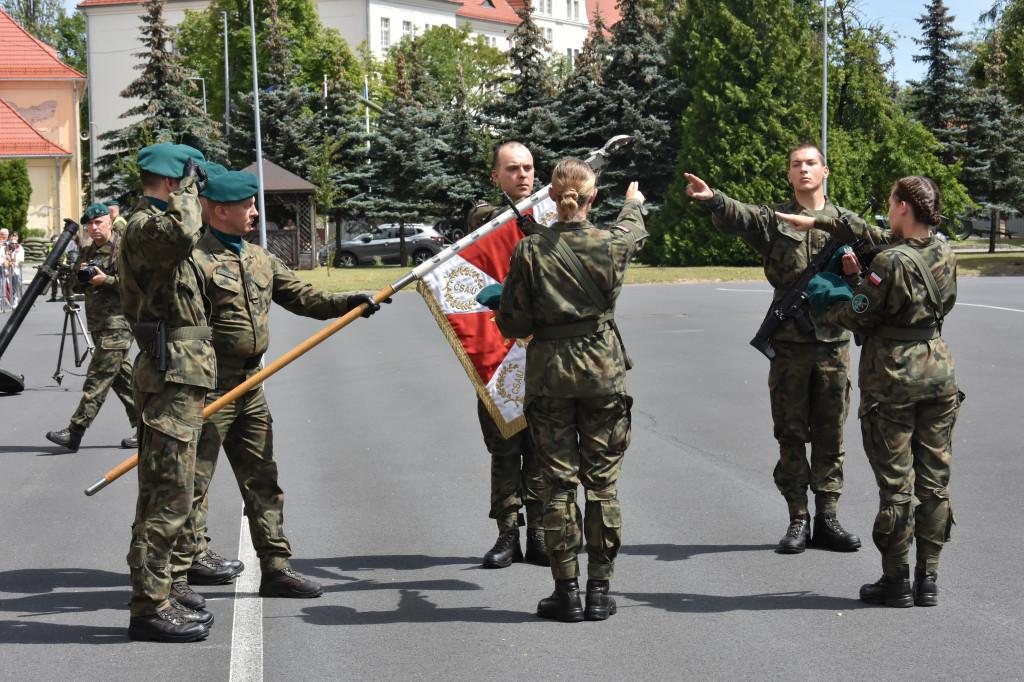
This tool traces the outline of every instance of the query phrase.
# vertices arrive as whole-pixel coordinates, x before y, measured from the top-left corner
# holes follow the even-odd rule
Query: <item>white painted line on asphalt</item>
[[[245,570],[236,580],[233,622],[230,673],[229,678],[231,682],[263,682],[263,662],[262,599],[258,594],[261,575],[260,566],[251,539],[247,517],[243,515],[241,519],[241,526],[238,557],[245,565]]]
[[[981,304],[959,303],[959,302],[954,305],[959,306],[976,307],[997,310],[1013,312],[1024,313],[1024,310],[995,306],[985,305]]]

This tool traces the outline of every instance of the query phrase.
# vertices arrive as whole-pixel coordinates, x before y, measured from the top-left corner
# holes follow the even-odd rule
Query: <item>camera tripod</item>
[[[76,368],[81,367],[87,357],[94,351],[95,347],[92,339],[83,323],[81,316],[81,307],[75,302],[76,296],[70,293],[69,289],[62,280],[61,286],[64,302],[64,321],[61,340],[56,369],[53,378],[59,386],[64,376],[62,365],[64,350],[70,326],[70,331]],[[80,346],[80,334],[84,341],[84,351]]]

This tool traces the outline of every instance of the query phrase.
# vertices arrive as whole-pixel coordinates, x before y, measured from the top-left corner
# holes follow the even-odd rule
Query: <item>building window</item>
[[[551,28],[547,28],[546,27],[545,32],[546,39],[548,43],[552,43],[553,41],[553,29]]]
[[[403,38],[404,37],[412,38],[413,34],[413,26],[411,21],[402,21]]]
[[[548,16],[552,15],[552,6],[553,0],[537,0],[537,13],[542,15],[546,15]]]
[[[387,49],[390,45],[390,22],[389,18],[381,18],[381,23],[380,27],[381,35],[381,49]]]
[[[572,17],[574,21],[580,21],[579,6],[579,0],[573,0],[572,3],[573,10]]]

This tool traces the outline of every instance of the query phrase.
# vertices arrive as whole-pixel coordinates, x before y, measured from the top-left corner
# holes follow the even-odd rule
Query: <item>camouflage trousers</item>
[[[530,441],[528,429],[521,430],[510,438],[505,438],[482,402],[478,399],[478,416],[486,448],[491,456],[491,489],[489,518],[496,519],[499,533],[525,524],[519,509],[526,507],[526,527],[533,529],[543,528],[543,513],[545,498],[544,485],[538,460]]]
[[[130,568],[132,589],[130,604],[131,614],[135,616],[152,614],[166,606],[171,583],[170,558],[183,542],[182,530],[192,507],[195,469],[196,446],[202,422],[205,388],[167,383],[160,393],[135,392],[134,397],[141,419],[139,430],[138,498],[131,544],[126,560]]]
[[[172,571],[176,580],[184,580],[193,560],[207,551],[209,539],[207,535],[208,491],[216,466],[219,452],[223,448],[240,490],[253,544],[263,572],[273,572],[289,567],[288,559],[292,553],[283,528],[284,492],[278,485],[278,467],[274,456],[272,420],[263,389],[259,386],[207,418],[203,425],[197,448],[194,503],[183,533],[189,544],[172,557]],[[219,389],[207,395],[207,405],[224,396],[225,390]]]
[[[849,377],[849,342],[812,343],[772,341],[777,354],[771,362],[768,380],[775,437],[779,444],[780,456],[774,471],[775,484],[787,502],[791,517],[808,512],[808,487],[814,492],[817,513],[835,513],[843,482],[843,431],[849,409],[850,382]],[[811,443],[810,462],[807,456],[805,443]]]
[[[951,473],[952,435],[963,394],[954,395],[906,404],[891,404],[862,400],[860,415],[864,448],[879,486],[880,506],[873,527],[873,540],[882,555],[883,573],[897,577],[900,567],[909,565],[910,546],[917,540],[916,568],[927,573],[937,572],[941,550],[949,538],[954,520],[948,488]]]
[[[131,388],[132,365],[128,359],[133,336],[129,330],[101,330],[92,333],[95,347],[83,385],[83,396],[69,423],[78,430],[85,430],[92,424],[104,402],[111,387],[124,406],[133,430],[137,428],[138,422],[135,404]]]
[[[527,406],[526,415],[530,436],[536,448],[547,492],[544,519],[545,538],[553,576],[557,579],[577,578],[580,574],[577,556],[585,540],[588,557],[588,577],[605,581],[613,577],[615,560],[621,543],[621,510],[617,494],[617,483],[624,455],[631,439],[630,414],[632,398],[624,393],[603,396],[580,398],[533,397]],[[585,493],[585,514],[581,515],[576,501],[577,489],[582,483]]]

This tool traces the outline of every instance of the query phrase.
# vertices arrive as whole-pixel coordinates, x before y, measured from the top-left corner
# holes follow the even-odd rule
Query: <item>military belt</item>
[[[217,360],[218,368],[236,370],[240,369],[245,370],[251,370],[257,368],[261,364],[263,357],[263,353],[246,358],[242,358],[230,356],[217,355]]]
[[[213,335],[212,327],[208,326],[187,326],[189,327],[168,328],[166,334],[166,341],[197,340],[208,341],[212,341]]]
[[[919,328],[903,327],[897,327],[882,325],[872,332],[873,334],[884,338],[901,341],[927,341],[940,337],[940,330],[936,327]]]
[[[597,332],[613,329],[613,313],[606,313],[596,320],[586,320],[578,322],[539,328],[534,328],[534,339],[545,340],[563,339],[588,336]]]

